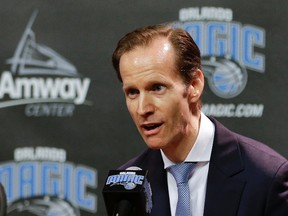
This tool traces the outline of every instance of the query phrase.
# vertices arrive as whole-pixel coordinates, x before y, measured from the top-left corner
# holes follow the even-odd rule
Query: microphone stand
[[[113,216],[133,216],[132,214],[133,210],[133,206],[130,201],[126,200],[121,200],[118,204],[118,205],[115,212],[114,212]]]

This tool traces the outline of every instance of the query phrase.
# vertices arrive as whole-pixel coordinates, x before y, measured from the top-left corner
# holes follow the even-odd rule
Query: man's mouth
[[[150,124],[143,124],[142,127],[146,132],[151,132],[156,129],[160,127],[162,124],[163,123],[152,123]]]

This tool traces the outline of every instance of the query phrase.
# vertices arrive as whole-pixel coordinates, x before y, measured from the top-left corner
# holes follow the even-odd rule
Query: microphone
[[[143,170],[138,167],[130,167],[125,170],[110,170],[105,184],[102,192],[108,216],[149,216],[151,212],[152,206],[152,192],[150,184],[147,178],[148,174],[148,170]]]

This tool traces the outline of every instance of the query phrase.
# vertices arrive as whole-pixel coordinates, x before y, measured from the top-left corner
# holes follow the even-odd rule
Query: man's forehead
[[[155,47],[158,47],[158,49],[162,47],[162,48],[167,49],[170,47],[172,48],[171,43],[166,37],[162,36],[156,36],[156,37],[151,39],[145,43],[141,43],[137,44],[128,51],[126,53],[135,51],[136,50],[147,49],[151,49],[149,48],[155,49]]]

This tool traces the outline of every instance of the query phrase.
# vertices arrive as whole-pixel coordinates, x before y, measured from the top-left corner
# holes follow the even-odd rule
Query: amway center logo
[[[63,57],[45,45],[41,45],[36,42],[35,34],[32,29],[32,25],[38,13],[34,12],[31,17],[19,43],[13,57],[8,59],[6,63],[11,65],[10,71],[4,71],[0,78],[0,108],[10,107],[20,105],[26,105],[25,112],[26,116],[55,116],[59,117],[68,116],[72,116],[76,105],[87,104],[91,104],[86,99],[90,83],[90,78],[81,78],[76,68]]]
[[[202,59],[202,68],[204,75],[208,81],[208,85],[212,92],[217,96],[224,99],[229,99],[237,97],[246,87],[248,76],[247,69],[261,73],[265,73],[265,55],[258,52],[265,48],[265,30],[259,27],[252,25],[239,23],[233,21],[233,11],[227,8],[205,7],[192,7],[190,8],[184,8],[179,11],[179,20],[169,24],[175,27],[184,29],[192,36],[201,51]],[[203,110],[206,114],[221,117],[261,117],[263,113],[264,104],[203,104]]]

